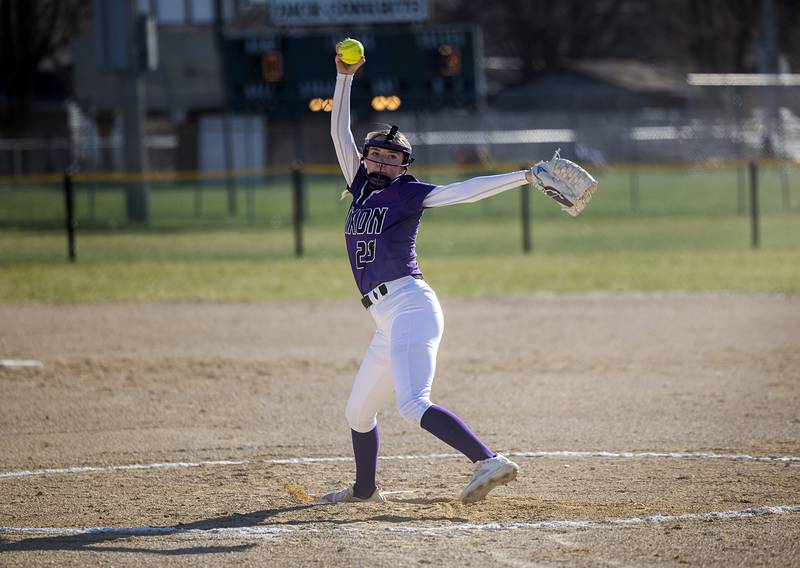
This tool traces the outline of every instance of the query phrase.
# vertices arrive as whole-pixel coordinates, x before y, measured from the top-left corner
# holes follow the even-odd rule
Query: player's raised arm
[[[360,157],[350,126],[350,92],[354,74],[365,62],[365,58],[351,65],[344,63],[338,53],[335,59],[337,76],[332,106],[331,119],[331,135],[340,167],[348,185],[352,182],[359,167]]]

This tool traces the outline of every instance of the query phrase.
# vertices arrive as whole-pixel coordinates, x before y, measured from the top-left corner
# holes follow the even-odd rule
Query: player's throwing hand
[[[358,69],[365,63],[365,56],[355,63],[351,64],[347,64],[342,61],[341,57],[338,53],[335,57],[335,61],[336,67],[338,73],[344,75],[351,75],[355,74]]]

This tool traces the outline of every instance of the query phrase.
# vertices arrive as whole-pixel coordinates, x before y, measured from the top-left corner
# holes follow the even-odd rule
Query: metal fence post
[[[521,201],[522,244],[523,252],[526,254],[530,253],[532,249],[532,245],[530,221],[530,184],[523,185],[520,191]],[[529,169],[528,165],[522,164],[521,169],[525,170]]]
[[[72,180],[72,175],[77,169],[74,164],[64,170],[63,186],[65,202],[65,210],[66,226],[68,249],[68,255],[70,262],[76,262],[76,257],[75,233],[77,224],[75,216],[74,199],[74,190]]]
[[[737,169],[737,210],[738,214],[743,215],[746,213],[745,200],[745,181],[746,175],[745,171],[743,167],[739,166]]]
[[[751,161],[749,165],[750,177],[750,197],[751,219],[751,248],[759,248],[760,241],[759,228],[758,195],[758,167],[756,161]]]
[[[293,206],[293,222],[295,242],[295,255],[300,258],[303,254],[302,223],[304,218],[303,211],[303,190],[302,163],[296,160],[292,165]]]

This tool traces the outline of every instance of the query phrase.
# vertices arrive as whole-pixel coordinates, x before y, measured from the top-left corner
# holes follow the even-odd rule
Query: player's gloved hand
[[[598,182],[585,170],[574,162],[560,157],[560,150],[557,150],[551,160],[539,162],[531,168],[528,178],[536,187],[546,195],[561,204],[563,210],[573,217],[579,215],[590,201],[597,188]]]

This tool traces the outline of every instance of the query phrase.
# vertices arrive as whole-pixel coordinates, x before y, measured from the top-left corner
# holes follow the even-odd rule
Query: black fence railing
[[[340,197],[345,184],[336,167],[295,164],[291,169],[238,173],[232,180],[220,175],[181,174],[137,176],[86,174],[72,170],[63,175],[0,179],[0,229],[53,231],[68,227],[70,255],[75,255],[75,233],[117,231],[193,231],[250,229],[287,230],[292,234],[294,255],[302,255],[315,245],[303,236],[306,230],[336,234],[350,203]],[[585,227],[603,223],[605,233],[627,230],[643,233],[642,243],[648,239],[648,218],[668,227],[672,220],[677,234],[665,237],[681,247],[679,234],[688,220],[708,219],[706,230],[719,230],[721,234],[746,222],[752,248],[761,245],[761,228],[780,218],[781,246],[800,246],[800,164],[785,162],[751,162],[679,167],[623,165],[592,169],[599,180],[599,189],[592,203],[576,222]],[[503,234],[515,231],[518,250],[528,252],[534,249],[534,233],[540,223],[564,222],[566,218],[555,203],[534,190],[511,191],[474,204],[426,210],[426,226],[468,231],[470,225]],[[442,184],[469,177],[497,173],[483,169],[419,168],[415,173],[423,180]],[[131,185],[147,194],[147,222],[132,221],[126,209]],[[229,202],[231,186],[238,206],[232,216]],[[505,172],[521,167],[506,163]],[[453,237],[455,251],[461,238]]]

